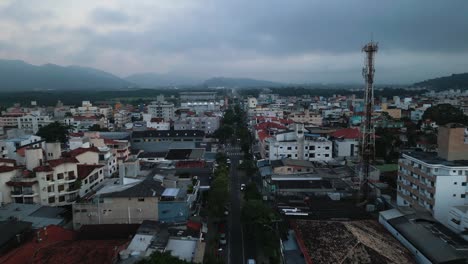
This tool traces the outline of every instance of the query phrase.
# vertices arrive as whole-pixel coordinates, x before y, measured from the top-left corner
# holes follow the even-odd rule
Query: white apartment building
[[[257,106],[257,99],[254,97],[248,97],[247,100],[248,108],[256,108]]]
[[[48,116],[39,115],[34,114],[30,114],[20,117],[18,117],[17,122],[17,128],[22,129],[27,132],[37,133],[40,128],[48,125],[54,121]]]
[[[174,121],[174,130],[203,130],[206,134],[210,134],[214,133],[214,131],[218,129],[220,124],[220,117],[216,116],[191,116],[189,117],[182,117]]]
[[[112,116],[112,107],[108,106],[103,107],[93,106],[91,102],[89,101],[82,101],[82,106],[75,108],[71,108],[70,111],[73,115],[82,116],[95,116],[102,115],[108,118]]]
[[[120,110],[114,114],[114,124],[116,128],[122,128],[126,125],[125,124],[133,122],[132,121],[132,114],[129,112],[125,110]]]
[[[332,142],[322,137],[317,137],[307,134],[307,132],[302,125],[297,124],[295,130],[278,133],[272,137],[265,139],[265,158],[272,160],[277,160],[285,158],[314,161],[323,162],[329,161],[333,159],[332,154]]]
[[[147,107],[148,114],[151,114],[151,117],[157,117],[162,118],[166,121],[172,120],[174,117],[174,113],[175,109],[174,108],[174,104],[166,102],[164,102],[152,101]]]
[[[438,153],[410,152],[402,155],[399,164],[397,187],[397,204],[400,206],[407,206],[426,210],[432,214],[435,219],[453,229],[457,229],[454,226],[456,221],[461,221],[457,220],[449,225],[450,212],[453,208],[461,206],[468,205],[468,199],[466,198],[468,177],[468,145],[465,141],[465,128],[454,124],[450,124],[439,128],[438,143]]]
[[[204,112],[215,111],[215,112],[220,111],[222,104],[223,106],[223,101],[219,102],[211,101],[209,102],[205,101],[199,102],[201,101],[193,101],[191,102],[182,102],[181,104],[181,108],[185,109],[189,109],[189,110],[199,114]]]

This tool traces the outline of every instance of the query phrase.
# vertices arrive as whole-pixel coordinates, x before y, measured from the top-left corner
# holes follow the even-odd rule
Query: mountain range
[[[256,87],[275,87],[286,86],[286,84],[264,80],[260,80],[245,78],[238,78],[216,77],[205,80],[174,74],[142,73],[132,75],[122,78],[107,72],[93,68],[77,66],[63,66],[52,64],[34,65],[18,60],[4,60],[0,59],[0,91],[33,90],[71,90],[94,89],[116,89],[140,87],[141,88],[149,88],[179,86],[229,87],[235,88]],[[423,81],[410,85],[413,87],[424,87],[428,89],[441,90],[457,88],[464,89],[468,89],[468,73],[462,73]]]
[[[46,64],[39,66],[33,65],[17,60],[0,60],[0,91],[25,90],[74,90],[85,89],[108,88],[123,88],[133,85],[128,81],[120,78],[107,72],[91,68],[76,66],[61,66],[53,64]]]

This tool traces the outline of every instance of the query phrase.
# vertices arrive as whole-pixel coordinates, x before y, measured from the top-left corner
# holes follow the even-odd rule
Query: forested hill
[[[453,74],[449,76],[441,77],[427,80],[413,84],[414,87],[424,87],[432,90],[436,90],[459,89],[468,89],[468,73],[462,73],[460,74]]]

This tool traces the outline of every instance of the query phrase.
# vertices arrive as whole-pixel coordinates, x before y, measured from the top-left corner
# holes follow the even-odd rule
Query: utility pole
[[[359,199],[365,200],[369,198],[369,188],[368,183],[371,162],[374,160],[375,150],[375,134],[374,127],[372,123],[372,117],[374,102],[374,74],[375,70],[374,65],[374,61],[375,55],[378,49],[378,44],[372,41],[371,41],[362,48],[362,52],[366,53],[365,65],[362,72],[366,84],[365,89],[364,114],[364,118],[361,123],[361,134],[360,151],[361,149],[360,158],[361,163],[360,174],[360,186]]]

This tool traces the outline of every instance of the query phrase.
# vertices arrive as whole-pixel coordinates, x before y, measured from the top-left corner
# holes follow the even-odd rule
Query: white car
[[[246,187],[246,185],[245,184],[241,184],[241,189],[240,187],[241,191],[244,191]]]

